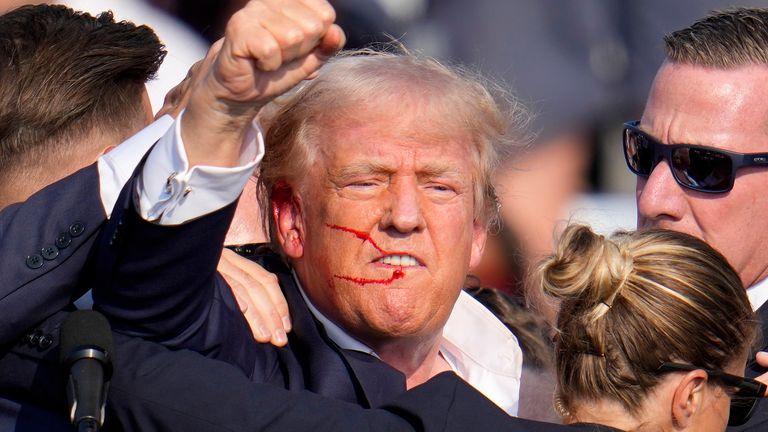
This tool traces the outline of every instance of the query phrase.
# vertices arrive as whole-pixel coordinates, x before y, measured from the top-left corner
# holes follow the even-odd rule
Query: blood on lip
[[[405,277],[405,273],[402,268],[394,269],[392,276],[387,279],[375,279],[357,278],[349,276],[338,275],[334,275],[334,277],[340,279],[349,281],[363,286],[369,284],[378,284],[389,285],[395,280]]]
[[[378,284],[389,285],[395,280],[405,277],[405,272],[401,267],[394,270],[391,277],[386,279],[376,279],[358,278],[350,276],[338,275],[334,275],[335,278],[352,282],[362,286],[369,284]],[[329,228],[350,233],[354,235],[365,242],[369,242],[376,250],[385,255],[393,255],[392,253],[388,253],[378,246],[376,243],[367,233],[350,228],[337,225],[326,224]]]

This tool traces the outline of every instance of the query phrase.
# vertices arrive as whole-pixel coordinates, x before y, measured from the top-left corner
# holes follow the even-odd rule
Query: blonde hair
[[[296,185],[314,161],[322,128],[344,127],[344,122],[353,121],[361,109],[374,109],[378,106],[397,107],[406,97],[416,97],[427,113],[426,120],[448,132],[459,130],[466,131],[473,141],[476,170],[474,182],[475,218],[490,224],[495,219],[498,205],[492,182],[493,173],[501,160],[528,138],[523,132],[529,118],[526,110],[518,101],[500,86],[494,85],[475,74],[459,68],[450,68],[431,58],[422,57],[395,46],[396,52],[365,50],[341,53],[324,65],[315,79],[306,82],[268,106],[260,120],[264,129],[268,149],[261,163],[259,180],[263,210],[269,211],[273,189],[281,180]],[[382,115],[381,122],[386,123],[389,119]]]
[[[563,415],[571,414],[576,403],[608,399],[620,402],[630,413],[636,413],[646,394],[659,382],[660,376],[655,372],[662,362],[682,362],[706,368],[723,370],[755,339],[756,321],[740,279],[724,257],[700,240],[682,233],[660,230],[617,233],[609,239],[594,233],[587,226],[573,225],[566,229],[554,254],[543,261],[537,276],[545,293],[562,300],[555,337],[556,362],[558,378],[557,403]]]
[[[667,57],[672,62],[725,69],[754,64],[768,65],[768,9],[754,8],[735,8],[722,11],[715,11],[686,28],[667,35],[664,39]]]

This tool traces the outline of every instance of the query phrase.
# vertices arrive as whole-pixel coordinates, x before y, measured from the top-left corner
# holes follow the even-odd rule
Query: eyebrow
[[[371,162],[362,162],[358,163],[353,163],[336,170],[331,170],[330,173],[333,177],[340,178],[349,178],[361,175],[374,174],[379,174],[390,175],[396,171],[396,169],[383,163]],[[437,162],[433,162],[421,167],[416,171],[419,178],[427,178],[444,177],[459,180],[464,176],[454,167],[449,164]]]

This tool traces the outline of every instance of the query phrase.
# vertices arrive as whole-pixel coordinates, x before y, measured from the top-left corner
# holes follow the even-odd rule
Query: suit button
[[[41,250],[42,257],[46,260],[52,260],[59,256],[59,251],[57,247],[52,245],[48,245],[44,247]]]
[[[63,249],[67,247],[71,244],[72,240],[72,238],[69,232],[61,232],[57,237],[55,241],[55,245],[60,249]]]
[[[75,222],[69,226],[69,234],[73,237],[77,237],[81,235],[84,231],[85,227],[84,223],[80,222]]]
[[[39,340],[38,344],[40,348],[45,349],[49,347],[53,342],[52,336],[50,335],[43,335]]]
[[[43,334],[39,333],[35,333],[32,337],[30,341],[30,345],[35,346],[40,346],[40,344],[43,338],[44,338]]]
[[[31,333],[27,333],[22,339],[20,343],[22,344],[31,345],[32,337],[33,339],[33,334]]]
[[[41,255],[37,254],[32,254],[26,258],[26,265],[31,269],[37,269],[43,266],[43,258]]]

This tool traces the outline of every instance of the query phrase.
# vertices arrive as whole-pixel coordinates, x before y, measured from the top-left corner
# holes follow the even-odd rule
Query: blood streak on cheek
[[[348,276],[338,275],[334,275],[334,277],[343,280],[349,281],[362,286],[369,284],[378,284],[389,285],[394,281],[405,277],[405,272],[402,268],[394,269],[392,276],[386,279],[375,279],[359,278]]]
[[[378,284],[389,285],[394,281],[405,277],[406,275],[404,270],[401,267],[394,270],[392,276],[386,279],[371,279],[340,275],[334,275],[334,278],[349,281],[362,286],[369,284]],[[371,244],[375,249],[381,253],[386,253],[367,233],[350,228],[338,225],[326,224],[329,228],[350,233],[362,240]]]
[[[366,233],[350,228],[337,225],[326,224],[329,228],[346,232],[350,233],[354,235],[361,240],[369,242],[376,250],[382,253],[385,253],[385,251],[377,245],[375,241]]]

